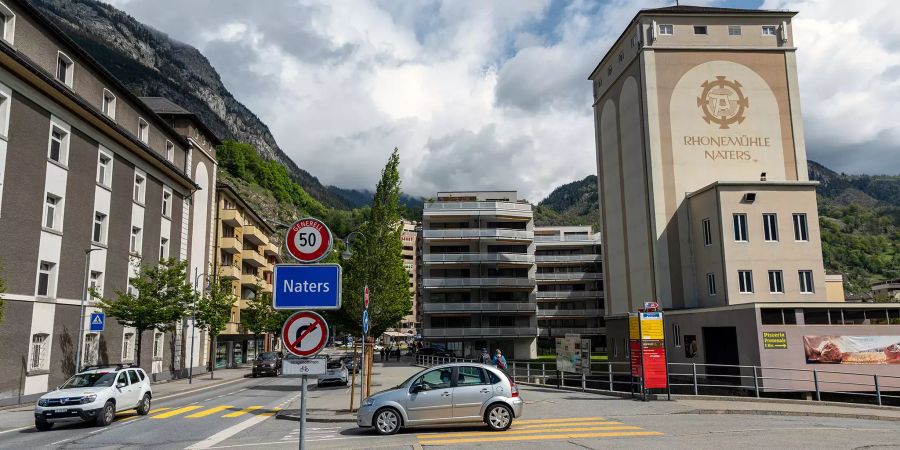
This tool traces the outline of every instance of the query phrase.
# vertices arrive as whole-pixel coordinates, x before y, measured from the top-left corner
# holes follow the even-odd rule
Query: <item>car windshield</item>
[[[267,352],[259,355],[259,360],[269,361],[273,361],[276,360],[276,354],[272,352]]]
[[[113,372],[93,372],[91,373],[84,373],[73,376],[60,386],[60,389],[66,389],[90,387],[107,387],[112,386],[116,374]]]
[[[419,377],[423,373],[430,369],[425,369],[415,374],[396,386],[396,388],[399,388],[407,385],[415,379]]]
[[[339,361],[337,362],[329,362],[327,365],[327,369],[338,369],[342,367],[342,363]]]

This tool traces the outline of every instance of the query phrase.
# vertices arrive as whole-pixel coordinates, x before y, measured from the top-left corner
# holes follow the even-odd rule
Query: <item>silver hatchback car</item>
[[[453,363],[429,368],[419,372],[394,388],[374,394],[364,400],[358,412],[357,421],[359,427],[372,427],[380,434],[386,435],[398,432],[400,428],[429,425],[484,422],[494,431],[504,431],[510,427],[514,418],[521,417],[524,400],[520,397],[518,388],[511,378],[493,366],[475,363]]]

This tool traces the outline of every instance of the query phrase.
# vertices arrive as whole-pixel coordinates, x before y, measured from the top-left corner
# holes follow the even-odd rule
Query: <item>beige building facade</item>
[[[418,316],[418,281],[417,276],[419,260],[418,259],[418,235],[422,226],[417,222],[404,220],[401,234],[402,248],[402,255],[404,266],[409,275],[409,287],[412,297],[412,307],[410,313],[404,317],[400,325],[399,333],[408,335],[414,337],[420,325],[420,320]]]

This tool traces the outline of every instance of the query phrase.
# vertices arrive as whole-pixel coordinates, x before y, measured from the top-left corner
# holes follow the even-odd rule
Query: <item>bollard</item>
[[[530,369],[530,363],[526,363],[526,382],[530,383],[531,382]]]
[[[693,385],[694,395],[699,395],[697,377],[697,370],[696,363],[693,363],[692,366],[693,381]]]
[[[820,392],[817,370],[814,369],[813,372],[814,383],[816,398],[817,401],[821,401],[821,397]]]
[[[759,384],[759,382],[757,374],[757,366],[753,366],[753,375],[754,387],[755,395],[758,399],[760,397]]]
[[[546,380],[545,363],[542,363],[541,366],[541,370],[542,380],[541,384],[546,384]]]
[[[880,389],[878,374],[874,374],[874,384],[877,402],[877,405],[882,406],[882,398],[881,394]]]
[[[607,364],[608,374],[608,378],[609,390],[613,392],[613,378],[612,363],[608,362]]]
[[[562,372],[558,370],[557,371],[557,389],[560,389],[562,385],[562,379],[561,381],[562,373]]]
[[[583,372],[581,375],[581,382],[582,392],[585,392],[586,390],[586,376]]]
[[[511,371],[512,369],[512,378],[514,382],[516,379],[516,363],[517,362],[513,361]]]

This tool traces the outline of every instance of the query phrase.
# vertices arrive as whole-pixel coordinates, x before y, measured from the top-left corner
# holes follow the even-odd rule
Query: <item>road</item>
[[[310,417],[316,421],[307,423],[307,448],[408,448],[437,446],[455,448],[508,448],[514,446],[518,449],[651,448],[695,449],[700,448],[898,448],[897,438],[900,422],[819,417],[743,415],[714,415],[694,414],[676,402],[645,402],[537,387],[522,387],[522,396],[526,400],[525,415],[517,420],[509,431],[500,433],[490,432],[482,427],[429,428],[403,431],[396,436],[377,436],[370,431],[357,428],[348,415],[335,412],[348,406],[349,389],[341,386],[317,388],[313,382],[309,395]],[[148,448],[171,449],[202,448],[296,448],[300,425],[291,414],[299,407],[299,380],[284,378],[248,378],[198,392],[157,399],[149,416],[139,417],[131,413],[121,414],[111,426],[102,429],[87,425],[58,426],[48,432],[38,432],[32,427],[0,433],[0,448]],[[376,368],[382,388],[404,378],[417,369],[404,365]],[[19,420],[25,426],[31,422],[30,412],[0,412],[2,423]]]

